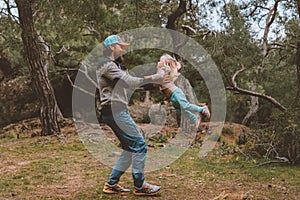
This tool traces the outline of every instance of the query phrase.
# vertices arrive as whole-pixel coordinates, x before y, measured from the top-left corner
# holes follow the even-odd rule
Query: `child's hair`
[[[168,65],[171,69],[172,71],[176,73],[181,67],[180,61],[179,63],[175,58],[168,54],[164,54],[160,57],[160,61],[163,61],[165,65]]]
[[[169,66],[171,70],[170,75],[172,80],[175,81],[178,77],[181,74],[178,71],[181,67],[180,61],[179,63],[175,58],[168,54],[164,54],[160,57],[160,61],[164,63],[162,64],[165,65]],[[160,67],[164,67],[162,66],[157,66]]]

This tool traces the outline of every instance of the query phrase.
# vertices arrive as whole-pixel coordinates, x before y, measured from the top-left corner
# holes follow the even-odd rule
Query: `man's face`
[[[125,50],[124,46],[123,46],[119,44],[113,44],[115,45],[111,45],[111,48],[115,56],[116,57],[120,56],[124,54]]]

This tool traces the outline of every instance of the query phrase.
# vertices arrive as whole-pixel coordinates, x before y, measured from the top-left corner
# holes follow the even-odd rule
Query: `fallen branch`
[[[270,164],[278,164],[289,163],[289,161],[281,161],[274,160],[266,162],[265,162],[255,166],[256,167],[258,167]]]

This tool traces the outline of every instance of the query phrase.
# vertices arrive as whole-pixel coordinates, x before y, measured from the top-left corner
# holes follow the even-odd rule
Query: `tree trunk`
[[[297,47],[296,60],[297,58],[296,63],[297,67],[297,71],[298,87],[297,98],[300,98],[300,36],[299,36]]]
[[[242,124],[247,125],[249,124],[251,118],[257,113],[259,106],[259,104],[258,97],[254,96],[251,96],[251,105],[250,109],[247,114],[244,118],[242,122]],[[255,83],[254,82],[251,88],[251,91],[256,92],[257,88],[257,84]]]
[[[179,50],[182,46],[180,46],[186,42],[187,41],[179,41],[180,35],[179,37],[178,32],[176,32],[177,29],[175,23],[177,19],[187,12],[187,1],[185,0],[180,0],[177,9],[168,16],[168,20],[166,26],[167,29],[170,29],[175,31],[170,31],[171,36],[173,40],[173,53],[177,54]],[[178,58],[176,54],[175,56],[177,58]]]
[[[187,12],[187,1],[185,0],[180,0],[177,9],[171,13],[168,17],[166,28],[173,30],[175,30],[170,32],[170,33],[173,40],[173,53],[175,53],[175,57],[177,57],[177,59],[179,59],[177,55],[176,54],[179,52],[180,48],[188,41],[179,41],[178,37],[178,33],[176,31],[177,29],[175,23],[177,19]],[[183,90],[187,97],[188,101],[192,103],[196,103],[195,93],[194,95],[193,90],[193,89],[190,84],[189,81],[182,76],[178,76],[180,77],[176,80],[176,85]],[[191,125],[192,124],[193,124],[192,120],[186,117],[182,119],[180,118],[182,117],[177,115],[177,121],[178,125],[182,128],[182,131],[189,133],[195,131],[195,126]]]
[[[297,98],[300,98],[300,36],[298,36],[297,50],[296,57],[297,61],[296,59],[297,71],[298,87]],[[300,0],[297,0],[297,4],[298,14],[300,18]]]
[[[148,90],[146,90],[145,95],[144,103],[151,103],[150,91]]]
[[[32,0],[15,0],[18,8],[20,25],[22,30],[22,38],[24,47],[24,51],[25,57],[29,66],[29,69],[34,88],[37,94],[41,104],[40,114],[40,118],[42,127],[41,135],[49,135],[61,132],[58,122],[57,115],[58,108],[54,92],[47,75],[47,71],[45,67],[42,50],[42,46],[38,41],[38,36],[36,30],[35,32],[34,24],[32,8]]]

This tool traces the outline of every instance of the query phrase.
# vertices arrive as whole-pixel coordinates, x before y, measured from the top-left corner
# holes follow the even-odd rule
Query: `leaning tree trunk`
[[[48,78],[47,73],[44,62],[41,43],[39,45],[37,32],[35,31],[34,24],[32,8],[32,0],[15,0],[18,8],[20,25],[22,30],[22,38],[24,47],[24,51],[27,62],[29,65],[29,69],[32,81],[37,94],[41,104],[40,114],[40,118],[42,127],[41,135],[49,135],[61,132],[58,122],[57,115],[58,109],[56,100],[53,89]]]
[[[259,101],[257,96],[251,96],[251,102],[250,109],[247,114],[244,118],[242,122],[242,124],[247,125],[249,125],[250,119],[257,113],[259,106]],[[258,84],[254,83],[253,84],[251,87],[251,91],[256,92],[257,90],[257,85]]]

